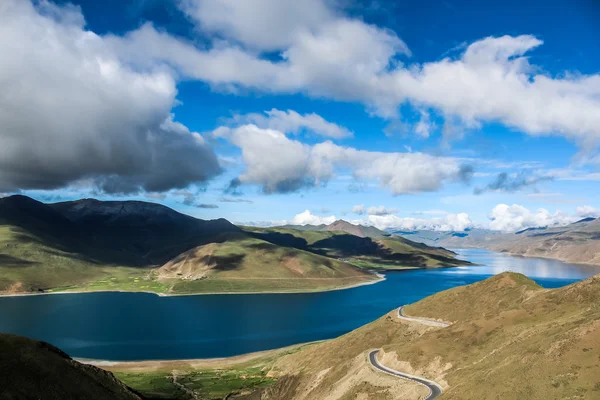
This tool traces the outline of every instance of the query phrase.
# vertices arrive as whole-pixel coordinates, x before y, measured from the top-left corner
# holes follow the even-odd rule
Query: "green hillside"
[[[181,293],[280,291],[314,291],[344,287],[376,281],[377,277],[346,263],[291,247],[281,246],[252,237],[224,219],[204,221],[177,212],[161,205],[135,201],[105,202],[89,199],[47,205],[22,195],[0,199],[0,292],[9,293],[67,291],[125,290],[176,294]],[[209,254],[212,259],[204,263],[200,258],[188,257],[190,253]],[[179,272],[182,258],[190,261],[182,264],[188,272],[185,276]]]
[[[361,270],[347,263],[294,248],[280,246],[243,234],[227,234],[217,242],[199,246],[181,254],[158,270],[159,281],[172,285],[171,291],[176,293],[272,291],[308,291],[323,290],[371,282],[378,280],[374,275]]]
[[[281,227],[271,228],[243,227],[245,231],[256,237],[274,244],[305,250],[331,258],[340,259],[344,261],[363,268],[387,269],[425,268],[464,265],[469,263],[455,258],[455,253],[442,248],[432,247],[397,236],[389,236],[379,239],[368,237],[361,237],[340,231],[327,231],[299,230]]]

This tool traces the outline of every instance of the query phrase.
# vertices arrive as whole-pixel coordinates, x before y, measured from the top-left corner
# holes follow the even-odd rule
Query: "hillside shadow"
[[[10,256],[11,255],[0,254],[0,266],[3,267],[7,267],[14,268],[27,266],[38,265],[39,263],[21,259],[16,257]]]
[[[271,243],[280,246],[287,247],[291,247],[303,250],[307,250],[308,248],[307,242],[305,239],[297,237],[293,235],[288,233],[272,232],[249,232],[250,235],[254,237]]]
[[[203,256],[200,260],[201,263],[214,263],[213,269],[219,271],[228,271],[239,270],[245,257],[245,254],[232,254],[224,256],[209,255]]]
[[[344,257],[362,255],[376,255],[379,245],[369,238],[363,238],[348,234],[336,235],[316,242],[310,246],[310,250],[318,254],[326,256],[331,256]]]
[[[247,245],[247,247],[258,250],[273,250],[274,245],[271,243],[267,243],[263,242],[261,243],[252,243]]]

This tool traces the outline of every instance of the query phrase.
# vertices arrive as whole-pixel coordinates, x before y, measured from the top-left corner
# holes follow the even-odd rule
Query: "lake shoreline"
[[[326,342],[333,339],[326,339],[294,344],[276,348],[234,355],[225,357],[221,357],[182,359],[167,359],[113,360],[83,358],[73,357],[74,360],[84,364],[93,365],[101,368],[130,370],[131,369],[156,369],[166,367],[170,367],[174,364],[188,364],[196,368],[209,368],[215,364],[219,366],[240,364],[260,358],[268,356],[272,356],[302,347]]]
[[[175,296],[171,299],[160,299],[158,295],[148,296],[98,294],[94,296],[8,298],[0,299],[0,331],[31,337],[56,345],[74,357],[113,361],[169,360],[222,358],[319,340],[335,338],[372,321],[400,305],[413,303],[427,296],[455,287],[477,282],[504,271],[522,272],[544,288],[557,288],[600,273],[600,268],[586,267],[541,259],[517,257],[482,250],[460,251],[459,258],[468,259],[477,264],[463,267],[410,270],[383,273],[386,278],[377,285],[366,285],[348,290],[343,289],[311,294],[270,296]]]
[[[176,293],[172,294],[147,291],[108,290],[91,290],[87,291],[83,290],[66,291],[46,292],[7,293],[1,293],[0,298],[5,297],[24,297],[33,296],[56,295],[99,293],[139,293],[152,294],[161,297],[203,296],[204,295],[247,295],[270,294],[293,294],[320,293],[350,289],[363,286],[376,284],[386,280],[385,274],[378,272],[372,272],[377,278],[375,280],[351,285],[326,289],[290,291],[268,291],[246,292],[212,292],[190,293]],[[397,270],[392,272],[397,272],[402,270]]]

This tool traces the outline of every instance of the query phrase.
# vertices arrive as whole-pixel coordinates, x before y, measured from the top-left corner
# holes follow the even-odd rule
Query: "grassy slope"
[[[46,343],[12,335],[0,334],[0,399],[46,399],[50,400],[79,399],[133,400],[141,398],[111,374],[96,367],[82,364],[73,360],[56,348]]]
[[[421,325],[401,322],[393,312],[372,323],[341,337],[279,360],[274,369],[280,376],[291,375],[296,382],[282,397],[267,396],[263,399],[304,399],[307,389],[309,398],[346,399],[362,393],[367,398],[414,398],[386,381],[374,386],[363,386],[350,378],[359,373],[368,374],[369,368],[365,362],[365,352],[371,348],[383,348],[382,361],[390,367],[428,377],[447,386],[442,398],[455,399],[564,399],[595,399],[600,398],[600,283],[600,276],[559,289],[545,290],[520,274],[505,273],[479,283],[442,292],[406,308],[407,314],[454,321],[454,325],[447,328],[425,328]],[[339,396],[329,396],[338,389],[343,393]],[[359,365],[358,372],[352,368]]]
[[[220,242],[197,247],[180,255],[157,271],[161,281],[172,285],[172,293],[206,292],[281,291],[308,291],[329,289],[370,282],[376,280],[375,276],[346,263],[298,249],[279,246],[244,234],[229,234],[221,238]]]
[[[345,263],[293,248],[285,248],[250,237],[225,220],[204,221],[180,214],[165,207],[139,202],[101,202],[90,200],[56,204],[49,206],[23,196],[0,199],[0,292],[10,293],[48,291],[89,291],[108,290],[147,291],[161,293],[250,292],[271,291],[315,291],[344,287],[374,281],[376,277]],[[177,271],[169,275],[160,266],[183,252],[210,245],[213,265],[204,265],[199,258],[185,267],[197,267],[201,270],[208,266],[207,273],[194,279],[177,275]]]
[[[0,247],[10,249],[0,267],[0,291],[14,292],[47,291],[93,291],[108,290],[141,291],[176,294],[227,292],[246,292],[265,291],[269,292],[316,291],[343,287],[375,281],[376,277],[343,262],[292,248],[284,248],[255,238],[234,234],[221,237],[222,243],[211,243],[183,253],[162,268],[143,268],[97,264],[78,254],[58,250],[47,245],[38,238],[19,229],[0,225]],[[179,274],[182,263],[187,275],[191,269],[205,276],[192,275],[191,279]]]
[[[333,258],[342,259],[354,265],[365,268],[392,269],[426,268],[461,265],[468,264],[454,258],[455,254],[445,249],[428,246],[395,236],[380,239],[364,238],[337,231],[321,231],[299,230],[288,228],[267,228],[246,227],[242,228],[256,237],[279,245],[298,248]]]
[[[99,264],[81,254],[62,249],[52,245],[42,238],[18,227],[4,225],[0,225],[0,290],[8,293],[65,290],[121,290],[162,292],[167,290],[166,286],[156,280],[150,269],[113,265]]]

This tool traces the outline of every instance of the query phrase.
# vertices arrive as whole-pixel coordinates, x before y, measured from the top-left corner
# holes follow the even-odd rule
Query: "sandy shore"
[[[250,353],[229,357],[201,359],[163,360],[123,361],[117,361],[86,359],[75,358],[82,363],[92,365],[113,371],[144,372],[149,372],[157,370],[190,369],[205,369],[230,367],[267,357],[273,357],[307,345],[316,344],[324,341],[316,341],[314,342],[302,343],[275,349]]]

